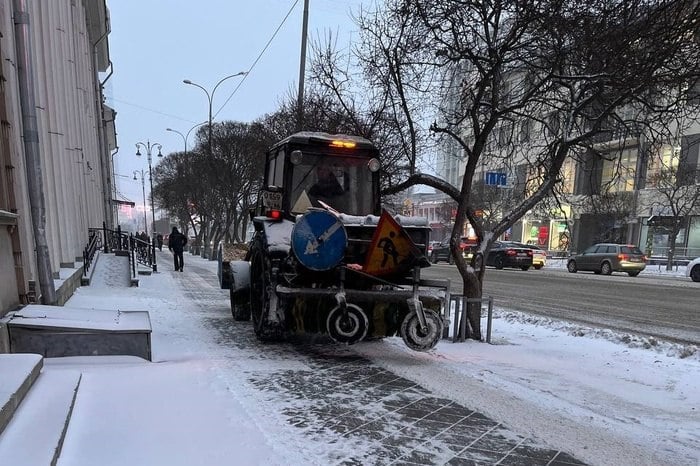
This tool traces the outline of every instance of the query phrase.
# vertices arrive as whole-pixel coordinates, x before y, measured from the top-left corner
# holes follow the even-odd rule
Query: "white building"
[[[42,300],[60,304],[63,292],[50,296],[61,267],[79,267],[88,238],[88,228],[112,224],[112,153],[116,149],[115,112],[103,103],[102,88],[111,75],[107,35],[110,29],[106,0],[56,0],[44,1],[0,0],[0,316],[24,303]]]

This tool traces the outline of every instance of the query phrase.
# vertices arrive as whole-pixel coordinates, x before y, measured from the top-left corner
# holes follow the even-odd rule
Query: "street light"
[[[136,143],[137,151],[135,156],[141,156],[140,148],[142,147],[146,150],[147,158],[149,169],[149,178],[151,197],[151,205],[153,225],[154,234],[155,232],[155,218],[154,201],[152,179],[152,150],[157,147],[158,151],[157,157],[162,157],[161,148],[162,150],[162,145],[158,143],[151,143],[148,140],[146,144],[140,142]],[[146,232],[148,231],[146,227]]]
[[[194,129],[207,123],[207,121],[204,121],[204,122],[194,125],[185,135],[181,132],[177,130],[170,128],[166,128],[166,131],[173,132],[179,134],[182,138],[184,142],[184,153],[187,154],[187,142],[190,134]]]
[[[213,154],[212,149],[212,138],[213,100],[214,94],[219,85],[228,79],[233,77],[245,75],[248,73],[244,71],[243,71],[227,76],[218,81],[210,93],[206,88],[188,79],[183,80],[183,83],[200,88],[206,95],[208,100],[208,151],[210,158]],[[202,257],[208,257],[209,249],[207,234],[207,222],[204,215],[202,215],[202,238],[204,245],[202,252]]]
[[[148,235],[147,220],[146,196],[145,193],[145,180],[144,171],[143,169],[139,171],[138,170],[133,172],[133,179],[138,180],[137,176],[140,172],[141,180],[143,197],[144,213],[144,222],[146,235]]]

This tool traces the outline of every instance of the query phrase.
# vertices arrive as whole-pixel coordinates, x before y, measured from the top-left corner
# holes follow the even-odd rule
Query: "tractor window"
[[[354,215],[365,215],[373,212],[374,206],[374,191],[372,181],[373,177],[367,165],[369,159],[365,158],[310,154],[306,153],[302,158],[301,162],[294,166],[292,181],[291,204],[293,214],[305,212],[309,207],[322,207],[321,201],[339,212]]]
[[[284,152],[280,151],[275,157],[271,158],[269,162],[268,171],[267,182],[268,186],[272,186],[283,187],[284,156]]]

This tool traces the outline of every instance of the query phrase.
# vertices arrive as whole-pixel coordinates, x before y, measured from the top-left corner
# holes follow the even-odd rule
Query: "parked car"
[[[686,269],[686,275],[691,278],[692,281],[696,282],[700,282],[700,257],[698,257],[689,262]]]
[[[429,257],[431,257],[433,249],[437,246],[440,245],[440,241],[430,241],[429,246],[428,244],[427,255]]]
[[[451,254],[449,242],[450,238],[449,237],[434,245],[429,255],[430,261],[435,264],[441,261],[445,261],[453,265],[454,260]],[[461,237],[459,247],[465,259],[470,260],[472,256],[471,255],[477,244],[475,239],[471,239],[467,237]]]
[[[515,268],[520,268],[527,271],[533,264],[533,249],[529,246],[513,242],[503,241],[495,241],[485,257],[485,265],[489,266],[493,266],[499,269],[506,267]]]
[[[533,267],[538,270],[542,268],[546,265],[547,253],[545,250],[538,246],[534,245],[530,245],[522,243],[516,243],[523,247],[531,249],[533,253],[532,264]]]
[[[572,256],[567,263],[567,268],[570,273],[575,273],[578,271],[592,271],[597,274],[609,275],[613,272],[624,272],[633,278],[646,268],[647,258],[637,246],[624,244],[600,243],[587,248],[583,253]]]

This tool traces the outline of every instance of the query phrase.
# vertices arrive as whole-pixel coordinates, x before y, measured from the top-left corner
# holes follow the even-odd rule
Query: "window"
[[[519,138],[520,142],[528,142],[530,139],[530,120],[525,120],[520,123],[520,127]]]
[[[560,127],[559,117],[557,113],[551,113],[547,119],[546,132],[548,136],[556,137],[559,133]]]
[[[576,172],[575,168],[576,166],[574,159],[568,158],[564,163],[561,169],[562,187],[562,192],[566,194],[574,194],[575,171]]]
[[[681,148],[668,145],[664,145],[658,150],[652,152],[649,157],[646,181],[647,187],[665,187],[675,183],[675,174],[678,170]]]
[[[268,186],[272,186],[283,187],[284,157],[284,152],[280,151],[275,157],[271,158],[269,162],[268,171],[267,182]]]
[[[637,147],[624,149],[621,153],[612,153],[607,156],[603,163],[603,167],[601,183],[603,190],[610,193],[619,192],[629,192],[634,190],[635,182],[635,176],[638,152]]]
[[[507,146],[511,142],[512,138],[512,134],[513,130],[511,124],[504,124],[499,128],[498,135],[498,145],[502,147]]]

